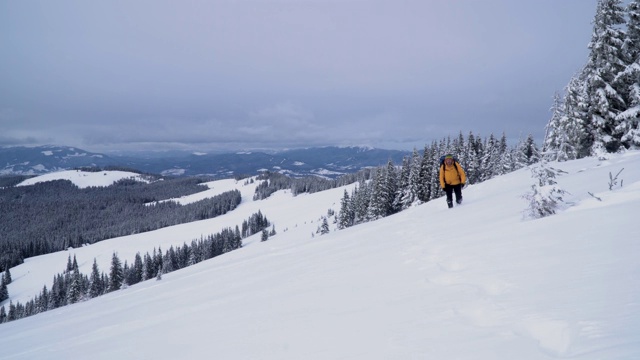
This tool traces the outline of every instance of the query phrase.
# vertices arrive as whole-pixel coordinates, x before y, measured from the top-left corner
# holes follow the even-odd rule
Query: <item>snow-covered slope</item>
[[[16,186],[27,186],[42,182],[57,180],[68,180],[80,188],[84,188],[92,186],[108,186],[120,180],[124,179],[131,178],[137,181],[148,182],[140,174],[124,171],[109,171],[91,172],[79,170],[66,170],[62,171],[54,172],[27,179]]]
[[[278,234],[265,243],[250,237],[243,248],[199,264],[101,297],[0,325],[0,346],[2,359],[508,359],[640,359],[640,242],[636,222],[640,201],[640,152],[629,152],[604,161],[588,159],[552,165],[568,173],[558,178],[558,185],[569,192],[567,210],[540,220],[523,220],[522,213],[528,204],[521,198],[533,182],[527,168],[468,188],[463,205],[449,210],[441,199],[427,203],[386,218],[322,236],[312,236],[329,207],[337,211],[344,188],[294,197],[281,191],[264,201],[250,201],[254,185],[225,183],[239,187],[245,200],[236,210],[222,217],[106,241],[84,248],[32,258],[11,270],[14,281],[8,288],[13,300],[24,301],[38,292],[49,274],[62,271],[69,255],[76,255],[82,271],[88,273],[94,256],[105,271],[113,251],[131,262],[136,251],[146,252],[159,245],[165,248],[237,224],[259,208],[276,226]],[[609,173],[615,174],[623,168],[618,185],[609,191]]]

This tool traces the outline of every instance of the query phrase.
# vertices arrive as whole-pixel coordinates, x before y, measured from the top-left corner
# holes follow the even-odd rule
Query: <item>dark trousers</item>
[[[446,184],[444,189],[446,193],[446,197],[448,205],[453,203],[453,193],[455,192],[456,203],[460,203],[462,200],[462,184],[454,185],[453,185]]]

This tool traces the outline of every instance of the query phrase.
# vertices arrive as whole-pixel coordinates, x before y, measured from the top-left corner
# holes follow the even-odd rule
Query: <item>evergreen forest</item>
[[[234,209],[241,201],[241,194],[236,190],[186,205],[181,205],[172,201],[159,201],[200,192],[208,188],[201,183],[212,179],[194,178],[159,179],[148,184],[128,179],[123,179],[108,187],[92,187],[81,189],[66,180],[50,181],[29,186],[9,187],[0,190],[0,204],[3,211],[0,221],[0,271],[19,264],[26,258],[93,243],[106,239],[149,231],[178,224],[215,217]]]

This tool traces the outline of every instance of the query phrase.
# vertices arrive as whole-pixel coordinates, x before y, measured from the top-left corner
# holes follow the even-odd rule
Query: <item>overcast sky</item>
[[[572,77],[586,62],[597,0],[340,0],[90,1],[5,1],[0,1],[0,145],[72,145],[91,151],[138,149],[189,149],[208,150],[275,149],[330,145],[364,145],[394,149],[420,148],[434,139],[471,131],[482,136],[505,133],[512,141],[531,133],[541,141],[555,92],[562,91]]]

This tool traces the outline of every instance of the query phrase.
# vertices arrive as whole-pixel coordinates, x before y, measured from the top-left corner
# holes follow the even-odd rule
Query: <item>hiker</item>
[[[452,193],[455,192],[456,201],[457,205],[462,203],[462,188],[464,187],[466,180],[466,176],[462,167],[452,154],[446,154],[441,160],[441,164],[439,174],[439,178],[441,187],[446,193],[446,200],[449,208],[453,207]]]

